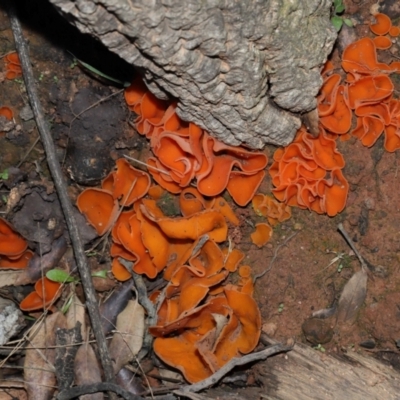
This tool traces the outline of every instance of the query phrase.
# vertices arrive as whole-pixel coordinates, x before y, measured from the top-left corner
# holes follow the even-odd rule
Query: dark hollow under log
[[[266,143],[285,145],[291,142],[300,124],[300,115],[316,109],[316,96],[322,83],[320,70],[331,50],[337,35],[329,20],[331,0],[152,0],[50,0],[65,16],[83,32],[91,34],[129,63],[140,68],[150,90],[159,98],[174,97],[178,99],[178,114],[182,119],[194,122],[225,143],[235,145],[243,144],[252,148],[262,148]]]

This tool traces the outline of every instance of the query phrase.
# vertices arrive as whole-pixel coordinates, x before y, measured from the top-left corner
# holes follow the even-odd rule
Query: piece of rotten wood
[[[262,363],[257,366],[263,390],[255,389],[257,394],[252,392],[257,398],[260,394],[267,399],[282,400],[297,400],[322,399],[326,400],[345,399],[359,400],[374,399],[394,400],[399,398],[400,388],[400,374],[390,366],[362,353],[351,351],[341,355],[332,356],[316,350],[311,347],[299,343],[294,346],[292,351],[288,353],[283,357],[271,357],[267,363]],[[268,339],[268,343],[275,343],[275,340]],[[208,392],[209,396],[214,393]]]
[[[87,308],[99,350],[99,354],[106,380],[110,382],[114,382],[114,373],[106,342],[104,333],[101,327],[101,319],[90,271],[84,251],[78,227],[74,215],[74,210],[67,192],[67,186],[58,161],[54,144],[45,119],[42,107],[39,100],[30,60],[28,53],[28,47],[22,32],[21,26],[16,14],[13,2],[8,1],[8,11],[17,51],[20,60],[27,92],[43,146],[45,150],[47,161],[62,208],[64,214],[81,279],[85,295]],[[110,392],[110,397],[115,398],[114,392]]]

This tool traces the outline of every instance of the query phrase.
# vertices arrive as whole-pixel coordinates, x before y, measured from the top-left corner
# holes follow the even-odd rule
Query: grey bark
[[[261,148],[267,143],[286,145],[291,142],[300,124],[300,115],[316,108],[316,96],[322,83],[319,71],[331,50],[337,35],[329,20],[331,0],[103,0],[49,0],[83,32],[91,34],[100,40],[111,50],[131,64],[143,69],[146,84],[155,95],[161,98],[175,97],[179,99],[177,112],[182,119],[194,122],[225,143],[235,145],[244,144],[252,148]]]

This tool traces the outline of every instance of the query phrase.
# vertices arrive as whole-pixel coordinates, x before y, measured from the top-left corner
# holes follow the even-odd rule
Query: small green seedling
[[[345,7],[343,3],[343,0],[334,0],[333,3],[333,16],[331,17],[331,21],[335,28],[338,33],[342,29],[343,23],[350,27],[353,27],[353,24],[351,20],[347,18],[344,18],[341,14],[345,11]]]
[[[74,58],[73,62],[77,64],[74,65],[79,65],[84,69],[94,76],[98,78],[102,78],[111,82],[122,86],[125,88],[129,87],[131,83],[129,82],[125,82],[110,76],[100,71],[89,64],[77,58],[71,53]]]
[[[8,169],[6,169],[2,172],[0,172],[0,179],[3,180],[7,180],[9,176],[9,174]]]
[[[79,279],[71,276],[70,274],[63,270],[57,269],[51,269],[53,270],[49,270],[46,274],[46,277],[52,281],[60,283],[62,283],[79,282]]]
[[[62,283],[72,283],[70,282],[79,283],[80,279],[72,276],[67,272],[63,270],[57,269],[52,269],[47,272],[46,275],[47,278],[55,282]],[[100,271],[93,272],[91,276],[93,277],[97,277],[106,279],[107,277],[107,270],[100,270]]]
[[[278,313],[282,313],[284,309],[284,303],[280,303],[278,309]]]
[[[72,292],[61,309],[61,312],[64,314],[66,314],[72,304],[73,298]]]
[[[107,270],[98,270],[100,271],[92,272],[91,276],[94,277],[96,277],[106,279],[107,277]]]
[[[319,345],[313,347],[314,349],[323,353],[327,352],[326,351],[326,350],[321,344],[317,344]]]

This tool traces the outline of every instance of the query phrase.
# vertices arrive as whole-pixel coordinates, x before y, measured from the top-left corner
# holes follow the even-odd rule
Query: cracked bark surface
[[[327,0],[147,0],[49,0],[81,31],[95,36],[111,50],[130,63],[140,68],[147,85],[156,96],[162,98],[174,97],[178,99],[177,113],[182,119],[194,122],[225,143],[233,145],[243,144],[251,148],[262,148],[266,143],[285,145],[290,143],[301,123],[300,116],[316,108],[316,96],[323,82],[319,72],[334,44],[336,33],[329,20],[331,1]]]

